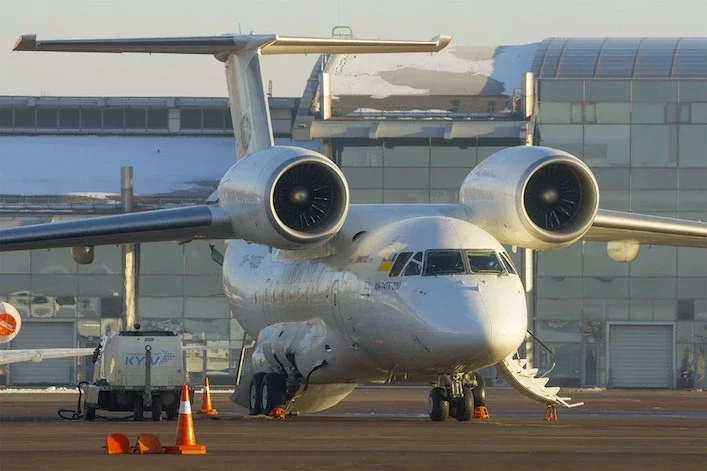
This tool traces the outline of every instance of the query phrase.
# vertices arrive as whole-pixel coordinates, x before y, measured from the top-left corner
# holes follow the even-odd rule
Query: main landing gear
[[[468,374],[464,373],[455,373],[450,377],[446,376],[441,378],[439,386],[431,390],[428,401],[429,415],[432,421],[443,421],[452,416],[459,421],[470,421],[473,417],[488,418],[486,407],[486,392],[483,378],[477,373]]]
[[[251,415],[268,414],[274,409],[279,407],[284,409],[287,403],[286,390],[287,385],[285,375],[278,373],[263,373],[261,372],[254,375],[251,381],[249,395],[249,409]]]

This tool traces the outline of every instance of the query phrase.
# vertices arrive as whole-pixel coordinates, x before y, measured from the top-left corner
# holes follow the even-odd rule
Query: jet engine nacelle
[[[566,246],[581,238],[590,227],[598,211],[599,191],[595,177],[587,166],[577,158],[563,151],[545,147],[513,147],[495,153],[473,169],[463,182],[460,193],[460,202],[469,208],[473,222],[489,232],[502,243],[539,250]]]
[[[11,304],[4,302],[0,302],[0,343],[6,343],[14,339],[20,331],[22,324],[20,314]]]
[[[316,152],[302,148],[279,146],[258,151],[242,159],[232,166],[222,179],[218,188],[219,202],[229,215],[235,233],[242,239],[276,248],[293,250],[311,247],[328,241],[341,229],[347,216],[349,204],[349,189],[344,175],[331,160]]]

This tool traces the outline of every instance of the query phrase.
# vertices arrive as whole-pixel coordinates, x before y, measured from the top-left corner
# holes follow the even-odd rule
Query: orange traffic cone
[[[476,406],[473,412],[473,418],[478,419],[487,419],[490,417],[489,414],[487,407],[483,406]]]
[[[218,411],[212,407],[208,377],[204,377],[204,389],[202,397],[202,404],[201,409],[197,412],[198,414],[213,415],[217,415]]]
[[[545,415],[544,420],[547,421],[557,421],[557,412],[556,405],[554,404],[548,404],[547,406]]]
[[[179,409],[179,416],[177,426],[176,442],[174,446],[169,446],[164,448],[167,454],[206,454],[206,446],[196,444],[194,429],[191,410],[191,406],[189,400],[189,392],[188,387],[184,385],[181,392],[181,397]]]
[[[106,442],[103,447],[106,451],[107,454],[128,454],[132,453],[132,449],[130,445],[129,440],[124,434],[116,433],[112,433],[106,438]]]

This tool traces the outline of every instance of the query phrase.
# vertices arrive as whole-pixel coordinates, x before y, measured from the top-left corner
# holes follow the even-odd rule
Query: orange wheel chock
[[[197,413],[201,415],[217,415],[218,411],[212,407],[208,377],[204,377],[204,385],[202,399],[202,404],[201,408]]]
[[[473,418],[476,419],[488,419],[490,416],[487,407],[483,406],[476,406],[473,413]]]
[[[164,453],[161,445],[159,439],[155,436],[151,434],[142,434],[138,436],[136,444],[134,448],[134,453],[139,454],[160,454]]]
[[[189,392],[188,388],[185,384],[182,389],[179,410],[179,416],[177,426],[176,442],[174,446],[164,447],[166,454],[186,454],[201,455],[206,454],[206,446],[197,444],[195,438],[194,428],[192,416],[191,407],[189,400]]]
[[[285,410],[281,407],[274,407],[268,414],[269,418],[270,417],[281,419],[285,419],[286,418],[286,414]]]
[[[128,454],[132,453],[132,449],[130,445],[129,439],[123,434],[118,433],[114,433],[109,435],[106,439],[105,445],[103,447],[106,451],[107,454]]]
[[[544,420],[547,421],[557,421],[557,412],[556,405],[554,404],[548,404],[546,410]]]

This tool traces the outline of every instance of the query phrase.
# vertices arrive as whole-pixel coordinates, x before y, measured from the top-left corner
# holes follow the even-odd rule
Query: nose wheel
[[[452,416],[458,421],[469,421],[473,418],[487,418],[489,414],[476,414],[480,409],[486,410],[486,392],[483,378],[477,373],[468,374],[455,372],[443,387],[435,387],[430,393],[428,401],[429,414],[431,421],[443,421]]]

